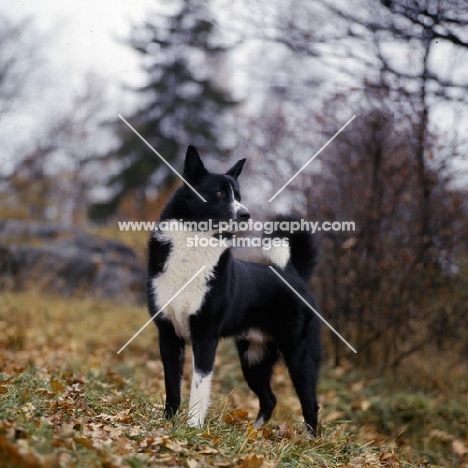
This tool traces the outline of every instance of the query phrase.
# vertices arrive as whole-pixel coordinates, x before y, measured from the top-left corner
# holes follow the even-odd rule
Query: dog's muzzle
[[[245,221],[249,219],[250,218],[250,214],[247,208],[235,199],[232,208],[233,218],[237,221]]]
[[[250,218],[250,214],[246,207],[242,207],[241,208],[237,210],[236,215],[237,220],[241,221],[245,221],[249,219]]]

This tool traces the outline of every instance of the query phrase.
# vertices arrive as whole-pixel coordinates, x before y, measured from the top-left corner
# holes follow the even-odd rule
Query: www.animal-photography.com
[[[164,467],[287,468],[291,467],[468,468],[468,159],[468,14],[461,0],[291,0],[281,1],[173,0],[19,2],[6,0],[0,8],[0,394],[0,468],[131,468]]]

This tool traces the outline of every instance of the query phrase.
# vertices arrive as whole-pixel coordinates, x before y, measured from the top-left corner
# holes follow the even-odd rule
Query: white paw
[[[263,425],[265,421],[264,421],[263,417],[259,417],[252,425],[252,427],[257,430],[259,430]]]
[[[199,415],[193,415],[189,417],[188,421],[188,425],[195,428],[198,427],[198,428],[202,426],[203,424],[203,420],[200,419]]]

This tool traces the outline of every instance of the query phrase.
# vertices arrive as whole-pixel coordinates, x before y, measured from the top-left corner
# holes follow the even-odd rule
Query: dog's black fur
[[[192,383],[192,391],[197,392],[202,379],[212,373],[218,341],[224,337],[234,337],[244,375],[249,387],[258,395],[260,408],[256,421],[257,427],[270,419],[277,401],[270,384],[274,365],[282,355],[301,403],[307,429],[312,436],[316,435],[318,409],[316,391],[321,355],[320,322],[311,310],[264,264],[242,261],[234,257],[229,248],[221,252],[204,284],[205,292],[200,307],[188,316],[189,334],[179,332],[169,313],[161,312],[154,320],[159,330],[160,352],[164,367],[166,391],[165,417],[171,417],[178,411],[181,401],[181,385],[185,344],[192,343],[194,368],[198,379]],[[240,160],[225,174],[214,174],[206,170],[195,148],[191,146],[187,152],[184,170],[184,178],[206,199],[205,203],[185,184],[177,189],[162,213],[160,221],[175,220],[205,221],[210,219],[216,222],[232,219],[246,219],[250,216],[246,208],[240,204],[238,179],[246,159]],[[289,262],[283,267],[272,265],[293,288],[316,309],[316,303],[307,286],[316,261],[316,248],[311,234],[307,232],[288,233],[280,232],[279,237],[288,237],[290,252]],[[170,280],[172,264],[171,255],[175,247],[170,238],[154,231],[149,243],[148,282],[148,307],[152,317],[164,305],[158,301],[157,280],[163,274]],[[253,343],[248,332],[253,329],[261,332],[263,343]],[[190,265],[191,258],[187,250],[187,268],[192,276],[203,264]],[[203,409],[199,409],[194,424],[201,424],[204,418]],[[249,355],[251,346],[257,346],[253,360]],[[203,258],[203,250],[192,257]],[[173,312],[183,314],[183,310]]]

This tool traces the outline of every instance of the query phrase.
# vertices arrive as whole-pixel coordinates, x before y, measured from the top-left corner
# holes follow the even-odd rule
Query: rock
[[[145,298],[144,292],[146,273],[144,262],[139,259],[133,249],[118,241],[105,239],[82,232],[76,232],[51,225],[14,220],[0,220],[0,289],[23,290],[29,287],[58,293],[63,296],[75,294],[91,294],[97,297],[135,302],[143,302]]]
[[[57,225],[47,223],[33,222],[29,222],[13,219],[0,219],[0,243],[7,241],[26,239],[32,239],[34,238],[43,240],[56,238],[56,237],[65,232],[70,232]]]

